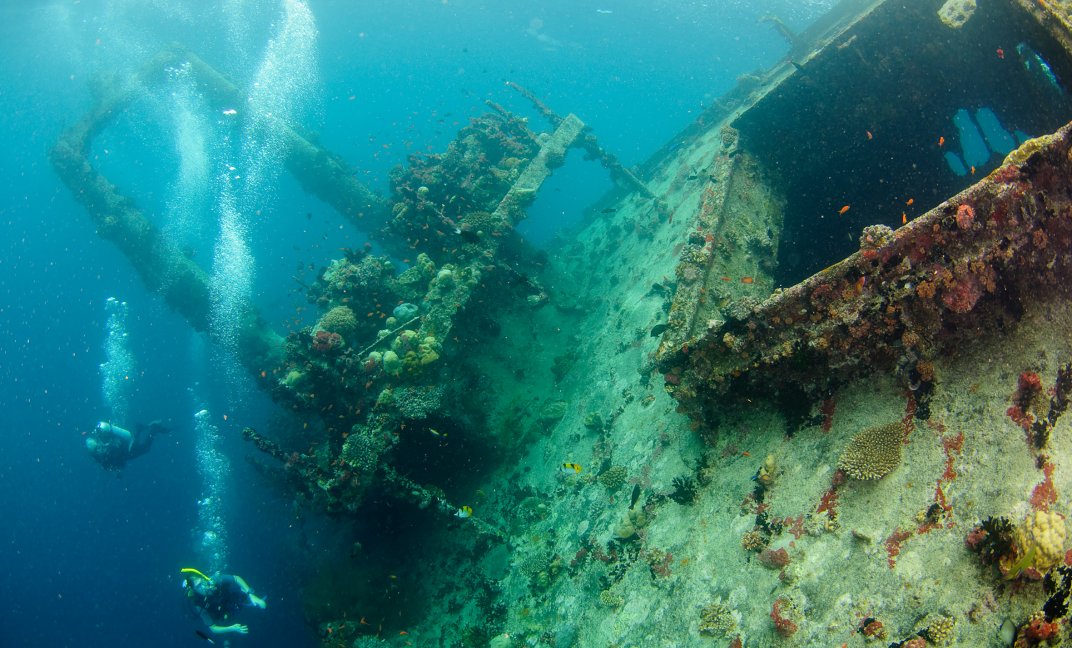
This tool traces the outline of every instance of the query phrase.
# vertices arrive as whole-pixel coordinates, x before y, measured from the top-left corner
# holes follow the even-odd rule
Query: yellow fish
[[[581,465],[574,463],[563,463],[561,467],[562,472],[568,473],[572,471],[573,473],[577,474],[581,473],[583,469]]]
[[[455,514],[455,516],[461,519],[467,519],[471,517],[474,510],[468,505],[464,505],[459,508]]]

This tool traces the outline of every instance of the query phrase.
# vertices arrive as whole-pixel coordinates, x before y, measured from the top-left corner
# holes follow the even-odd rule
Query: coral
[[[687,476],[680,476],[673,478],[672,483],[674,487],[674,491],[670,494],[670,498],[679,504],[686,505],[692,504],[696,500],[698,493],[696,480],[691,477]]]
[[[625,602],[623,596],[610,590],[602,590],[599,596],[600,602],[607,607],[612,608],[619,608],[623,606]]]
[[[969,229],[974,222],[975,216],[975,212],[972,206],[967,204],[963,204],[958,207],[955,217],[956,223],[959,229],[963,231]]]
[[[342,347],[344,343],[342,337],[337,333],[320,330],[315,332],[312,338],[311,345],[312,349],[319,353],[329,353]]]
[[[900,648],[927,648],[927,641],[921,637],[915,637],[900,644]]]
[[[438,360],[440,356],[439,353],[442,349],[441,345],[434,336],[427,336],[418,344],[417,355],[417,361],[422,368]]]
[[[1017,567],[1021,568],[1017,572],[1027,567],[1033,567],[1040,572],[1046,572],[1061,562],[1064,557],[1064,545],[1066,538],[1064,518],[1055,512],[1037,511],[1029,514],[1023,523],[1016,531],[1015,542],[1018,560],[1007,573],[1011,573]]]
[[[395,376],[400,375],[403,367],[402,362],[397,353],[391,349],[382,354],[382,362],[384,370],[387,374]]]
[[[741,540],[741,545],[744,550],[749,551],[758,551],[762,549],[766,546],[766,541],[763,535],[760,531],[753,529],[743,534]]]
[[[550,427],[556,425],[566,414],[568,410],[568,402],[560,400],[554,400],[547,403],[542,407],[538,415],[538,420],[542,423]]]
[[[1015,526],[1006,517],[987,517],[981,524],[970,531],[965,540],[966,546],[971,550],[979,553],[981,561],[985,564],[996,564],[1002,557],[1010,555],[1014,551],[1015,533]]]
[[[884,544],[888,555],[888,565],[892,570],[896,564],[896,559],[901,550],[901,544],[912,536],[912,532],[903,530],[898,527],[887,539]]]
[[[869,617],[862,622],[858,631],[865,636],[868,641],[877,640],[884,640],[888,637],[888,632],[883,623],[877,619]]]
[[[1030,497],[1030,503],[1035,510],[1043,511],[1047,511],[1057,502],[1057,493],[1055,485],[1052,478],[1054,467],[1050,461],[1045,459],[1042,467],[1044,476],[1044,480],[1035,486]]]
[[[773,455],[767,455],[763,464],[756,475],[755,479],[765,487],[769,487],[773,484],[775,476],[777,472],[777,467],[775,459]]]
[[[323,315],[317,324],[316,329],[320,331],[324,331],[341,335],[345,339],[352,339],[358,328],[358,324],[357,319],[352,309],[346,306],[336,306]]]
[[[671,552],[662,550],[657,548],[653,548],[645,552],[644,557],[649,566],[650,573],[653,579],[658,577],[667,578],[672,574],[670,568],[673,563],[673,555]]]
[[[625,483],[628,476],[628,472],[623,466],[612,466],[599,475],[598,480],[607,490],[614,491],[620,488]]]
[[[1024,625],[1020,628],[1018,636],[1023,637],[1029,641],[1029,645],[1034,645],[1040,642],[1049,640],[1057,637],[1060,631],[1060,627],[1058,623],[1047,620],[1044,613],[1041,610],[1032,615]]]
[[[398,411],[403,417],[413,420],[425,419],[431,414],[442,409],[446,388],[442,385],[428,386],[400,387],[395,390],[395,401],[398,407]]]
[[[775,550],[768,548],[762,551],[759,556],[759,562],[765,566],[774,569],[781,569],[790,563],[790,558],[786,549],[782,548]]]
[[[708,636],[728,635],[736,631],[737,623],[732,610],[728,605],[719,599],[701,608],[700,615],[699,633]]]
[[[917,626],[919,635],[934,645],[941,645],[947,643],[954,637],[955,623],[955,619],[941,615],[933,614],[928,616]]]
[[[1058,418],[1062,415],[1069,405],[1069,396],[1072,391],[1072,364],[1066,364],[1059,368],[1049,405],[1049,409],[1045,418],[1039,416],[1033,423],[1031,427],[1033,445],[1039,449],[1045,447]],[[1035,401],[1039,401],[1042,394],[1041,382],[1039,378]],[[1038,406],[1038,411],[1041,411],[1041,402]]]
[[[838,463],[838,468],[851,478],[863,480],[871,480],[880,479],[897,467],[901,461],[904,432],[904,425],[899,422],[869,428],[857,434],[845,449]]]
[[[976,0],[947,0],[938,11],[937,14],[943,24],[952,29],[959,29],[971,18],[977,8]]]
[[[864,228],[859,240],[860,248],[865,251],[876,250],[886,245],[892,241],[894,237],[893,229],[885,225],[878,224],[868,226]]]
[[[781,637],[786,638],[794,634],[798,629],[798,623],[792,619],[799,618],[799,613],[794,605],[788,598],[780,597],[773,602],[770,616],[776,631]]]
[[[1047,621],[1053,621],[1065,616],[1069,610],[1069,597],[1072,592],[1072,567],[1065,565],[1061,565],[1047,575],[1044,581],[1044,585],[1050,596],[1045,603],[1042,610]]]
[[[942,292],[942,303],[955,313],[965,313],[970,312],[983,294],[983,288],[978,279],[973,275],[967,275],[959,280],[955,280]]]
[[[411,319],[417,315],[419,308],[415,305],[409,302],[400,304],[393,309],[392,316],[398,320],[407,320]]]

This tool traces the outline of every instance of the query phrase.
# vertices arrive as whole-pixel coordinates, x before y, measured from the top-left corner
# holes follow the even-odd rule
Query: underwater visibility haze
[[[1070,189],[1072,17],[1065,1],[655,0],[220,0],[38,0],[1,6],[0,293],[1,445],[1,646],[594,646],[1040,646],[1068,638],[1072,548],[1066,529],[1072,432],[1064,415],[1072,388],[1072,193]]]

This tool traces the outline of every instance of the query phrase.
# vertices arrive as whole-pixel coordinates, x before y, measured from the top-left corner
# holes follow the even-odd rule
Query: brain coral
[[[902,423],[896,422],[865,429],[854,437],[844,451],[838,463],[838,468],[851,478],[863,480],[875,480],[880,479],[897,467],[901,460],[902,453],[903,427]]]

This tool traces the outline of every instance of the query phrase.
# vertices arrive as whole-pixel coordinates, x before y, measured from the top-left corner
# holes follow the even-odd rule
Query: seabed
[[[795,40],[785,63],[747,78],[635,173],[620,166],[576,115],[561,116],[519,87],[550,122],[546,133],[500,106],[462,130],[451,148],[393,173],[391,196],[379,197],[353,180],[342,161],[291,131],[288,169],[375,243],[325,267],[309,295],[323,313],[317,324],[283,338],[249,306],[241,361],[292,417],[292,429],[244,433],[267,457],[255,463],[307,513],[326,512],[353,530],[353,545],[319,558],[305,589],[305,613],[326,646],[1006,646],[1054,645],[1069,634],[1068,500],[1072,435],[1064,410],[1072,385],[1072,126],[1072,102],[1065,92],[1040,87],[1005,59],[1027,42],[1059,79],[1072,79],[1072,33],[1068,9],[1057,2],[983,2],[964,23],[940,3],[847,2]],[[92,169],[83,152],[124,102],[121,85],[52,151],[57,171],[147,281],[199,330],[207,329],[205,272],[161,240],[149,218]],[[591,209],[583,225],[547,252],[532,249],[513,230],[569,147],[580,147],[610,170],[618,188]],[[961,176],[951,172],[944,154],[957,144],[951,120],[959,107],[1016,116],[1036,137]],[[139,82],[149,85],[161,66],[191,60],[210,103],[227,104],[237,91],[191,53],[174,48],[147,65]]]

